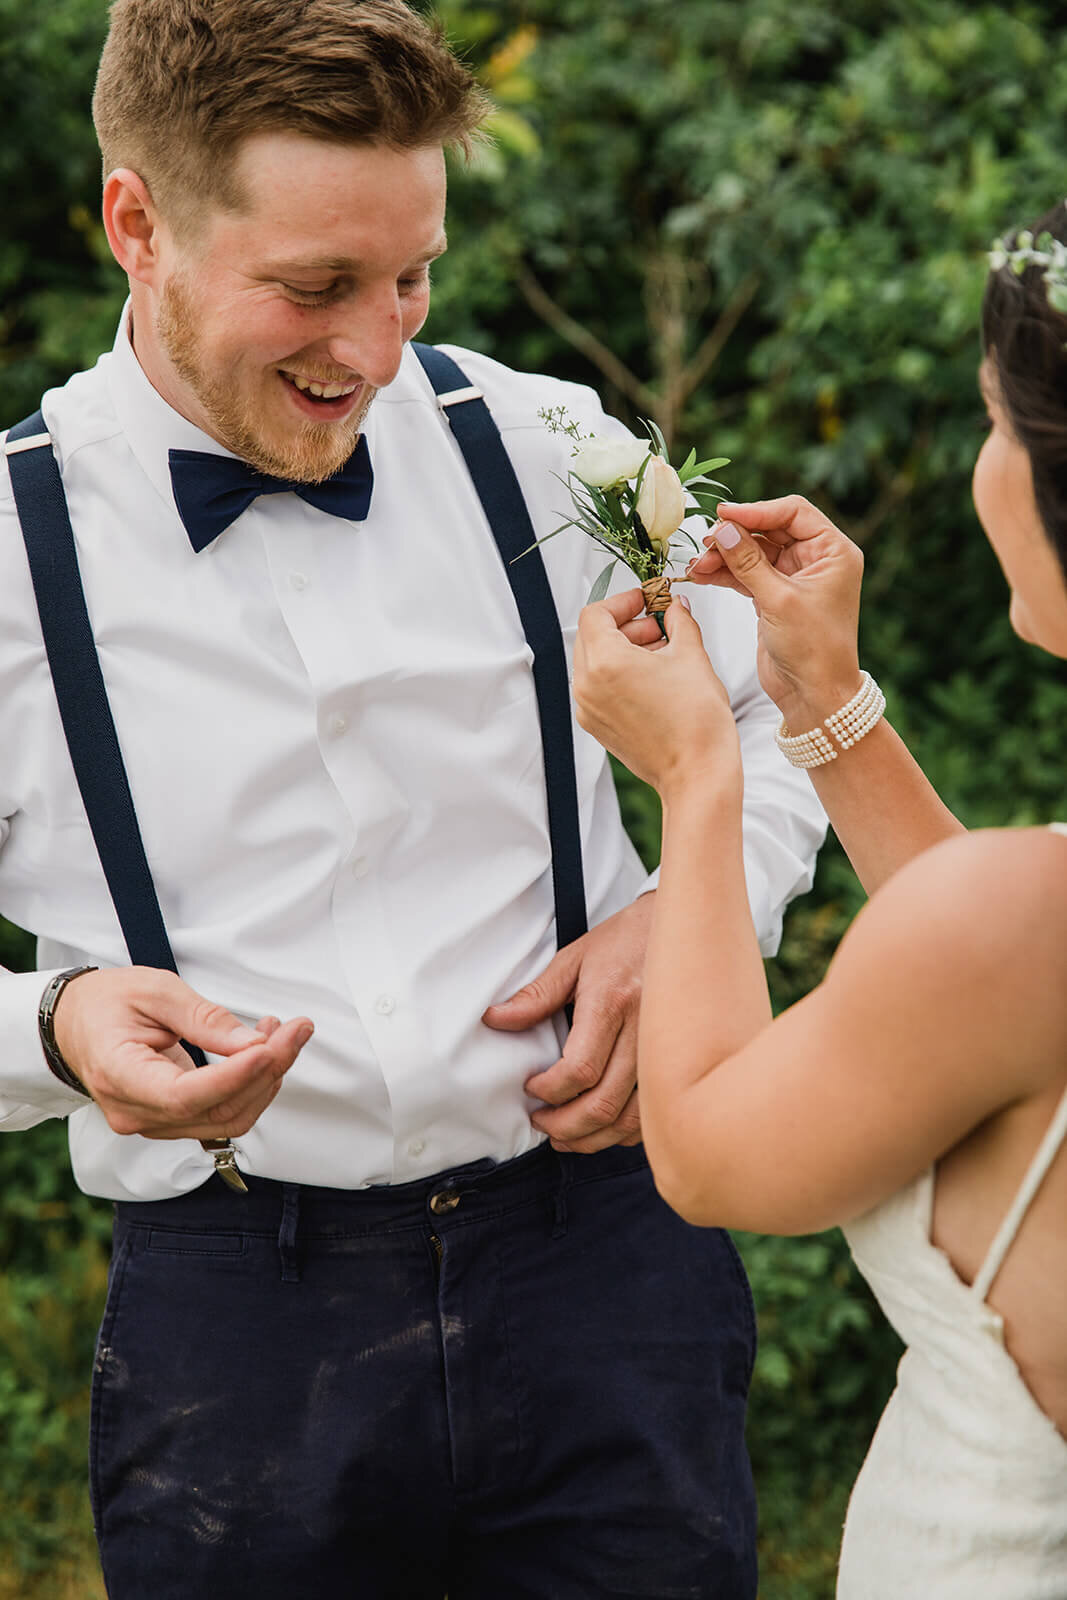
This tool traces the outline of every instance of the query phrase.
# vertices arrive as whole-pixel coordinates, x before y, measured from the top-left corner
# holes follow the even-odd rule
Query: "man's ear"
[[[133,169],[119,168],[108,175],[103,190],[103,220],[110,247],[119,265],[132,280],[153,284],[161,269],[161,219],[146,183]]]

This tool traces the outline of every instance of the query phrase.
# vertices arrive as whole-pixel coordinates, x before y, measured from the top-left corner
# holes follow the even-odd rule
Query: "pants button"
[[[460,1194],[454,1190],[445,1190],[435,1193],[430,1199],[429,1203],[432,1214],[441,1215],[450,1212],[456,1208],[460,1202]]]

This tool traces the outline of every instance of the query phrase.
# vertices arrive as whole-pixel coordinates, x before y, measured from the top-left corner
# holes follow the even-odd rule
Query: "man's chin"
[[[273,438],[264,435],[246,436],[243,449],[234,449],[257,470],[295,482],[312,484],[321,482],[334,475],[347,461],[356,447],[368,409],[377,391],[370,389],[365,400],[349,417],[335,421],[302,420],[295,428],[290,426],[279,429]]]
[[[298,432],[289,432],[273,437],[248,432],[227,446],[256,470],[267,475],[299,483],[316,484],[332,476],[346,463],[358,443],[362,422],[362,415],[357,423],[347,422],[343,428],[335,424],[306,425]]]

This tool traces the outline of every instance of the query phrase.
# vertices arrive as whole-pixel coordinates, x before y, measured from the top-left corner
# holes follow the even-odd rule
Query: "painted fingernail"
[[[679,602],[684,609],[691,614],[691,605],[686,596],[677,596]]]
[[[728,521],[721,521],[716,524],[714,531],[715,537],[720,548],[732,549],[741,541],[741,531],[732,523]]]

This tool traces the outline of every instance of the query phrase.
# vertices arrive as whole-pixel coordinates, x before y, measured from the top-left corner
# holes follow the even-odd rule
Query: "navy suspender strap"
[[[567,659],[558,616],[540,549],[534,548],[536,536],[513,465],[483,397],[453,359],[435,347],[414,343],[412,347],[424,368],[461,451],[495,539],[534,660],[532,669],[541,725],[558,947],[564,947],[587,931],[587,922]]]
[[[92,632],[62,480],[42,412],[37,412],[9,430],[5,449],[49,663],[67,744],[97,850],[132,963],[178,972],[148,864]],[[201,1141],[214,1156],[216,1168],[230,1187],[244,1190],[229,1140]],[[197,1068],[207,1063],[201,1048],[182,1041]]]
[[[10,474],[27,553],[44,640],[67,744],[91,829],[132,963],[177,971],[141,837],[125,767],[106,692],[86,604],[63,484],[41,412],[10,429],[6,446]]]

